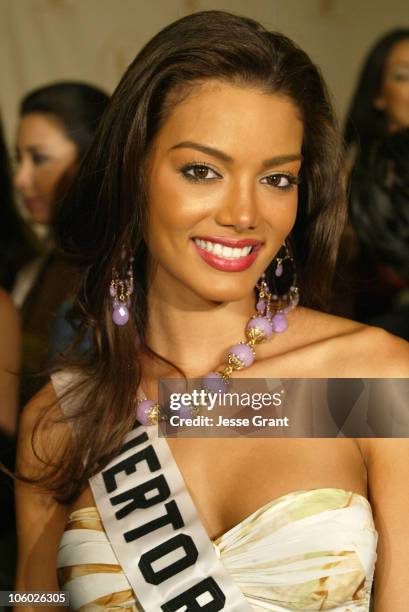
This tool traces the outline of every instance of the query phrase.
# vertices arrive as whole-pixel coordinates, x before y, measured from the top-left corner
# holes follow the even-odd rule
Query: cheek
[[[36,179],[37,185],[43,192],[44,196],[53,197],[60,180],[62,180],[65,174],[71,166],[71,162],[62,161],[58,161],[43,167],[38,167],[36,174]]]
[[[195,188],[186,181],[175,172],[165,169],[150,178],[151,187],[149,197],[149,209],[152,226],[159,225],[166,228],[171,228],[176,231],[186,232],[205,215],[207,210],[206,201],[196,186]]]
[[[409,99],[409,83],[400,84],[396,83],[390,83],[385,89],[385,97],[390,107],[398,107],[402,104],[407,104]]]
[[[55,190],[56,186],[58,182],[59,175],[54,172],[44,168],[39,168],[35,174],[34,180],[38,189],[42,193],[43,198],[47,199],[48,203],[52,200]]]
[[[296,189],[291,193],[285,194],[281,194],[272,201],[264,203],[264,216],[272,232],[277,236],[282,236],[286,237],[290,232],[296,220],[298,204],[298,194]]]

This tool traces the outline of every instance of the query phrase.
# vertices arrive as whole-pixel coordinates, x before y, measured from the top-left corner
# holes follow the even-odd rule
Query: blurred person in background
[[[372,146],[389,134],[409,127],[409,29],[398,29],[390,32],[381,38],[370,51],[364,63],[346,120],[344,136],[345,142],[350,151],[355,148],[355,153],[359,153],[359,158],[371,150]]]
[[[21,101],[16,147],[16,167],[14,183],[33,222],[42,225],[46,230],[44,254],[20,272],[13,290],[13,296],[22,313],[23,353],[22,402],[27,401],[44,383],[44,371],[52,353],[56,353],[66,348],[69,335],[65,315],[69,308],[77,277],[76,269],[55,249],[53,234],[53,219],[57,204],[63,198],[68,186],[78,170],[79,165],[91,142],[96,128],[109,98],[102,90],[84,83],[70,82],[57,82],[31,92]]]
[[[341,274],[347,281],[353,302],[350,306],[353,317],[360,321],[379,324],[396,333],[407,337],[407,326],[400,324],[401,316],[396,312],[404,302],[407,289],[407,263],[409,246],[408,219],[409,196],[407,187],[408,173],[407,157],[408,153],[409,105],[409,29],[395,29],[378,40],[369,53],[362,69],[346,121],[344,135],[347,152],[347,170],[349,174],[350,208],[350,223],[344,236],[340,266]]]
[[[0,462],[10,470],[14,470],[15,448],[18,408],[18,374],[20,363],[20,325],[18,313],[10,297],[3,287],[8,289],[19,267],[29,256],[31,251],[22,222],[14,208],[8,158],[0,124],[0,192],[1,196],[0,211],[0,243],[1,247],[0,260],[0,455]],[[13,589],[13,575],[15,563],[15,525],[12,481],[0,473],[0,590]]]
[[[38,254],[39,248],[35,235],[24,221],[15,207],[12,183],[10,179],[10,166],[0,118],[0,250],[0,287],[10,291],[15,281],[18,271]]]
[[[358,256],[356,264],[356,272],[362,280],[361,289],[355,293],[356,313],[361,320],[382,327],[409,340],[409,128],[388,135],[372,148],[371,155],[360,161],[353,173],[350,190],[350,216],[356,239]],[[372,283],[364,280],[374,278]]]

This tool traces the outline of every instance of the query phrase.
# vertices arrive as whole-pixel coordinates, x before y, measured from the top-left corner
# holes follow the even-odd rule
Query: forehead
[[[403,63],[409,63],[409,38],[408,38],[401,41],[395,45],[391,50],[387,58],[387,62],[389,65],[402,62]]]
[[[191,140],[219,148],[233,156],[250,155],[264,158],[275,154],[296,153],[301,151],[303,127],[299,111],[295,104],[289,99],[279,94],[266,93],[254,87],[231,84],[215,81],[211,81],[194,88],[192,92],[173,108],[164,123],[157,137],[157,147],[170,147],[178,141]]]
[[[67,140],[63,128],[58,120],[58,118],[44,113],[30,113],[21,118],[18,129],[18,140],[41,142],[59,142]]]

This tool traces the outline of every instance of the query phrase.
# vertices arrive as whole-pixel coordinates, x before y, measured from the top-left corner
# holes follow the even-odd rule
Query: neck
[[[148,301],[147,343],[150,348],[179,368],[189,377],[201,376],[218,367],[225,361],[227,348],[245,339],[245,326],[250,317],[255,311],[255,296],[252,292],[241,300],[233,302],[211,302],[201,298],[184,287],[170,288],[163,285],[153,286],[149,292]],[[165,371],[158,372],[158,364],[149,363],[150,376],[165,376]]]

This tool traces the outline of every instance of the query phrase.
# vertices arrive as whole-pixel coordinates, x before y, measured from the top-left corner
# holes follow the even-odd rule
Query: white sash
[[[135,427],[126,437],[118,455],[99,473],[89,479],[93,494],[108,537],[117,558],[138,600],[146,612],[215,612],[222,610],[229,612],[250,612],[252,608],[219,559],[215,549],[204,528],[165,438],[158,437],[158,426],[147,428],[136,423]],[[53,382],[58,393],[66,373],[53,376]]]

